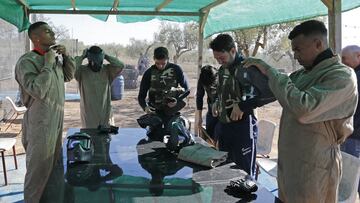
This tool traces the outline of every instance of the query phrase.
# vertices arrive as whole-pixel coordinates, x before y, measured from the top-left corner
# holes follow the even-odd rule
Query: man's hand
[[[56,45],[51,48],[53,50],[58,54],[65,55],[63,56],[68,56],[68,54],[66,50],[66,47],[64,45],[58,44],[60,45]]]
[[[108,61],[109,63],[108,57],[109,59],[109,55],[107,55],[103,50],[104,58],[104,59]]]
[[[155,112],[152,110],[150,110],[152,109],[148,106],[146,106],[144,110],[146,114],[150,114]]]
[[[171,102],[167,103],[167,106],[170,108],[172,108],[176,106],[177,105],[177,101],[173,101],[175,102]]]
[[[218,101],[217,101],[213,103],[212,107],[211,111],[212,109],[212,113],[213,117],[217,117],[219,113],[218,112]]]
[[[233,105],[233,109],[231,113],[230,118],[233,121],[237,121],[242,119],[243,113],[240,109],[238,105],[237,104],[237,103]]]
[[[267,71],[272,67],[263,61],[263,60],[256,58],[255,58],[250,57],[246,59],[241,63],[243,63],[243,67],[247,68],[251,66],[256,66],[262,74],[267,75]]]
[[[81,56],[82,59],[85,59],[87,56],[88,48],[85,48],[83,51],[82,55]]]

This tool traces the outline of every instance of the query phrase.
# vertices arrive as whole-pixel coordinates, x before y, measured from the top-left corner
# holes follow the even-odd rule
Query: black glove
[[[117,134],[118,132],[119,127],[114,126],[110,125],[110,127],[107,127],[103,125],[99,125],[97,129],[100,131],[98,132],[112,134]]]
[[[230,190],[236,193],[240,193],[247,194],[252,193],[257,191],[258,187],[255,182],[250,179],[248,179],[244,177],[237,180],[230,181],[230,184],[226,187]]]

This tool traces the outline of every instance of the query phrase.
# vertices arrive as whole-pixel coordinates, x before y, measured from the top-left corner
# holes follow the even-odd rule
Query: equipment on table
[[[94,145],[89,135],[85,133],[78,132],[67,137],[68,141],[67,144],[67,162],[70,164],[82,162],[90,162],[94,154]]]

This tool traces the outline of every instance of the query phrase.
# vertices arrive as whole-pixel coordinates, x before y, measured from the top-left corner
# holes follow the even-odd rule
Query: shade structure
[[[28,13],[88,14],[100,20],[106,21],[111,13],[117,16],[117,21],[124,23],[143,22],[155,19],[179,22],[187,22],[194,21],[203,24],[204,38],[219,32],[241,29],[305,19],[328,14],[328,9],[323,2],[328,0],[303,0],[299,1],[289,0],[148,0],[144,1],[134,0],[42,0],[0,0],[0,18],[1,18],[16,26],[21,31],[26,30],[29,25]],[[360,6],[360,0],[342,0],[342,11],[347,11],[356,8]]]

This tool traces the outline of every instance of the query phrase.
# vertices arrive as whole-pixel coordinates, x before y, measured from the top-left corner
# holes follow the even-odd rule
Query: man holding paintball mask
[[[98,46],[94,46],[84,50],[82,55],[75,57],[76,65],[75,79],[78,80],[81,99],[80,100],[80,107],[82,127],[85,128],[96,128],[100,125],[107,127],[114,124],[111,117],[111,83],[120,73],[124,67],[123,63],[115,57],[109,56]],[[82,66],[82,62],[86,57],[89,63]],[[104,59],[110,63],[108,64],[103,64]]]
[[[178,65],[168,62],[168,50],[164,47],[159,47],[154,50],[154,58],[155,64],[145,71],[141,81],[138,99],[139,104],[147,114],[156,115],[151,117],[159,120],[160,125],[164,125],[165,129],[152,126],[152,132],[147,135],[154,140],[163,141],[164,132],[158,132],[163,130],[168,131],[167,126],[170,122],[170,120],[180,115],[179,111],[186,105],[182,99],[188,95],[188,83],[181,68]],[[145,101],[148,94],[148,102]]]

